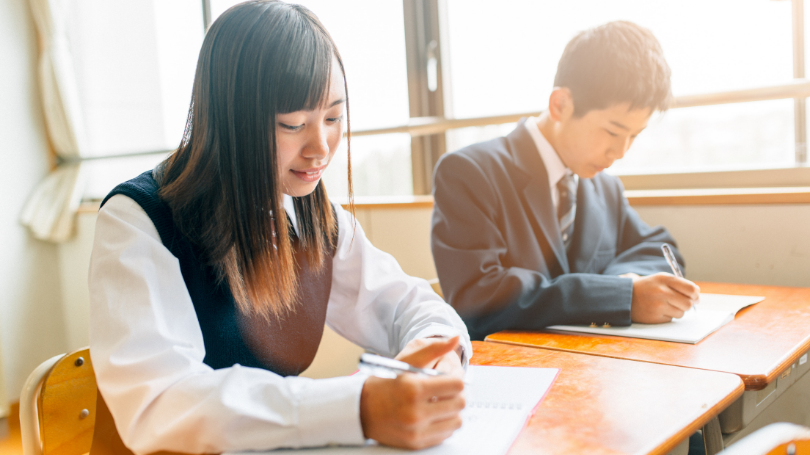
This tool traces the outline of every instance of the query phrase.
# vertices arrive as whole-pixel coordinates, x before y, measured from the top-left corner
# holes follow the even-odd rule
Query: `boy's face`
[[[565,165],[581,178],[591,178],[611,165],[617,160],[622,158],[638,134],[645,129],[652,112],[649,108],[629,110],[629,103],[616,105],[600,110],[591,110],[581,117],[565,114],[556,125],[557,141],[556,150]]]

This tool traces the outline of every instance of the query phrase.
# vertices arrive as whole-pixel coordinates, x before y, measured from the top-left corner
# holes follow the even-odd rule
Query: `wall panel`
[[[0,105],[0,191],[0,296],[0,356],[3,360],[0,375],[5,377],[5,388],[0,378],[0,416],[8,400],[16,401],[23,384],[28,375],[39,363],[66,350],[61,305],[60,279],[57,246],[34,240],[19,222],[19,215],[30,192],[49,170],[48,148],[46,140],[37,82],[36,65],[37,42],[27,0],[5,0],[0,2]]]

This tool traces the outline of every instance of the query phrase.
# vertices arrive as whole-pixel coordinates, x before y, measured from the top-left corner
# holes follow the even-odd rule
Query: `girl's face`
[[[279,168],[278,174],[285,194],[295,197],[309,195],[316,187],[339,145],[342,137],[346,96],[343,77],[337,60],[333,60],[330,85],[325,106],[320,106],[311,111],[304,110],[276,115],[276,133],[278,164]]]

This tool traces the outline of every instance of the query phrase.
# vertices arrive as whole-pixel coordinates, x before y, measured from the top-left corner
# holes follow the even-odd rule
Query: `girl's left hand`
[[[395,358],[418,368],[431,368],[459,378],[463,378],[465,373],[461,363],[461,349],[458,343],[459,335],[452,338],[436,337],[417,339],[411,341],[405,347]],[[446,353],[437,355],[442,351]]]

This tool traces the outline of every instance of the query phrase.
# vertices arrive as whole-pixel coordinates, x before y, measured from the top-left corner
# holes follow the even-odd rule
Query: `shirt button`
[[[562,235],[564,241],[567,241],[568,239],[568,234],[566,233],[564,233],[563,236]]]

